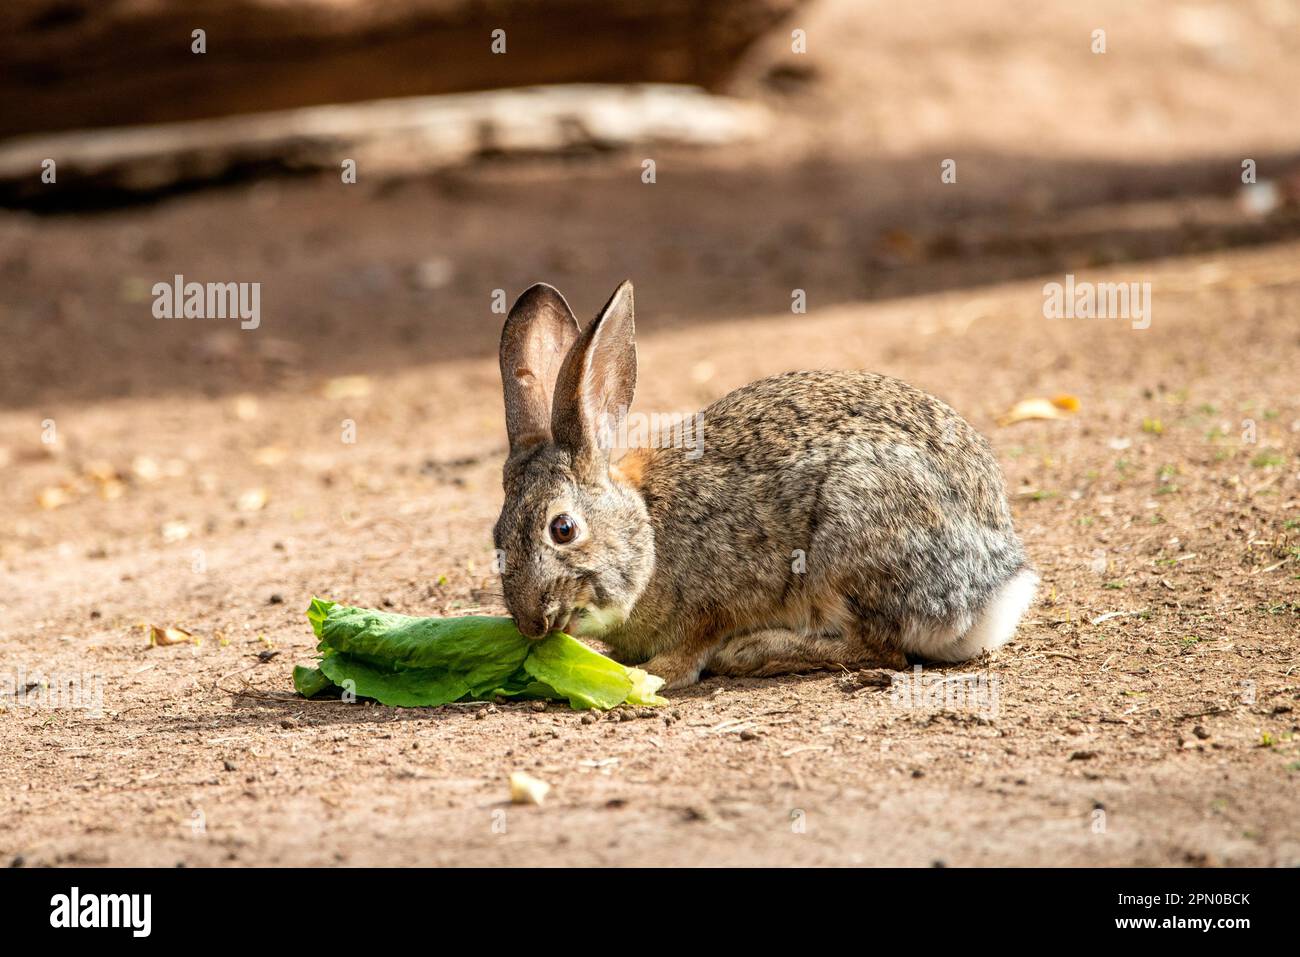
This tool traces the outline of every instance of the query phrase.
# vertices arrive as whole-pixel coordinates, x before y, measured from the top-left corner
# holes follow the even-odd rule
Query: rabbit
[[[1005,644],[1032,601],[1038,580],[1014,531],[999,466],[985,439],[945,403],[896,379],[861,371],[792,371],[746,384],[702,410],[702,452],[676,447],[634,448],[612,463],[608,429],[631,407],[637,375],[632,284],[624,281],[585,331],[555,287],[535,284],[518,297],[505,322],[499,347],[509,449],[503,471],[504,503],[494,530],[505,604],[522,634],[538,639],[557,629],[603,642],[619,658],[664,678],[667,690],[691,685],[703,674],[765,676],[842,667],[907,667],[910,661],[961,662]]]

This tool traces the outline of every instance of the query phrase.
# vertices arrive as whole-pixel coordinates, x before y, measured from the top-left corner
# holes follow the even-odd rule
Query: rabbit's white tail
[[[974,657],[984,651],[992,651],[1007,642],[1013,634],[1020,620],[1033,601],[1039,580],[1038,576],[1028,569],[1022,569],[997,591],[969,630],[949,649],[953,657],[943,660],[960,661]]]
[[[964,630],[949,628],[922,632],[918,629],[904,635],[901,644],[905,651],[937,662],[960,662],[974,657],[985,651],[991,651],[1006,643],[1013,634],[1020,620],[1033,601],[1039,579],[1035,573],[1026,568],[1017,573],[996,591],[986,606]]]

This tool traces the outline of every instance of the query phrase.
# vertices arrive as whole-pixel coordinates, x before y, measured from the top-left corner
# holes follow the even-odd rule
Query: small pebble
[[[275,605],[282,604],[284,600],[283,596],[279,593],[272,593],[268,600],[268,604]]]
[[[739,736],[742,741],[757,740],[760,736],[758,732],[752,729],[745,729],[740,732]]]
[[[509,790],[512,803],[541,805],[551,789],[550,785],[524,772],[513,772],[509,778]]]

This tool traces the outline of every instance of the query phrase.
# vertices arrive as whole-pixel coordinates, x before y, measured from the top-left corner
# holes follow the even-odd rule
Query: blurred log
[[[0,205],[56,208],[108,203],[245,174],[279,171],[340,170],[345,158],[356,161],[358,179],[416,173],[459,163],[486,154],[549,152],[659,143],[709,145],[756,139],[767,131],[770,116],[762,105],[709,94],[692,87],[659,85],[631,86],[567,85],[513,90],[409,98],[251,114],[183,123],[76,131],[19,137],[0,144]],[[42,182],[42,162],[55,161],[55,183]]]
[[[754,41],[805,0],[5,0],[0,5],[0,137],[38,131],[163,122],[390,97],[569,82],[682,82],[716,90]],[[206,30],[206,53],[191,53],[191,33]],[[506,53],[492,53],[492,33],[505,30]]]

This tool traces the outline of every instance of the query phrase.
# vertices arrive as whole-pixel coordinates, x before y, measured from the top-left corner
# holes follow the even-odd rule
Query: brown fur
[[[611,466],[610,471],[611,478],[626,485],[631,489],[639,491],[643,483],[645,469],[650,460],[650,450],[644,449],[634,449],[627,452],[618,462]]]

